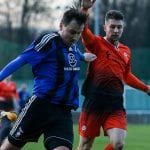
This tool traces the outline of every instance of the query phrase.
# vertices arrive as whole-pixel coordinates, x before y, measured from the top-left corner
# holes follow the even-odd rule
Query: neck
[[[110,43],[116,47],[118,46],[119,42],[120,41],[116,40],[109,39],[106,37],[103,38],[108,41]]]
[[[68,44],[64,39],[61,31],[59,31],[58,34],[59,34],[62,41],[67,47],[68,47],[72,46]]]

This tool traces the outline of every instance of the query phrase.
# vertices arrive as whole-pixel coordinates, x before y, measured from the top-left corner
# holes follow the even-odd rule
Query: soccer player
[[[11,111],[9,112],[0,110],[0,145],[1,145],[3,141],[8,135],[11,129],[14,122],[15,120],[16,122],[17,116],[16,112]]]
[[[14,112],[16,109],[14,104],[17,104],[18,102],[19,97],[18,96],[17,87],[15,82],[11,80],[11,74],[10,76],[6,78],[1,82],[0,83],[0,117],[1,121],[0,126],[0,145],[2,142],[6,137],[10,131],[12,127],[12,121],[15,121],[16,119],[16,113]],[[14,116],[14,119],[11,118]],[[11,112],[8,112],[9,111]]]
[[[131,73],[131,53],[129,47],[119,42],[121,36],[124,28],[124,18],[123,14],[119,11],[115,10],[109,10],[106,14],[105,19],[104,30],[106,34],[105,37],[99,36],[94,35],[86,25],[82,33],[82,37],[83,43],[87,50],[97,55],[97,59],[90,63],[88,70],[87,77],[84,82],[82,89],[82,93],[85,97],[81,114],[79,120],[79,128],[80,140],[78,150],[88,150],[92,149],[92,145],[94,141],[94,139],[100,135],[100,128],[103,128],[104,134],[108,136],[110,141],[110,144],[106,146],[105,150],[123,150],[124,141],[126,136],[127,129],[126,114],[123,104],[123,93],[124,83],[132,87],[140,90],[145,92],[150,95],[150,86],[146,85]],[[93,5],[94,1],[88,0],[82,0],[82,10],[88,14],[88,9]]]
[[[32,66],[32,69],[34,77],[34,81],[33,94],[22,110],[18,117],[18,118],[9,134],[7,139],[5,140],[0,149],[3,150],[18,150],[22,148],[27,142],[36,142],[42,133],[44,136],[44,145],[46,149],[51,150],[53,149],[58,150],[72,150],[73,138],[73,125],[71,113],[71,110],[77,108],[79,104],[79,99],[78,79],[80,68],[80,60],[91,61],[95,60],[96,58],[95,54],[86,53],[82,54],[77,47],[76,43],[80,36],[80,34],[83,30],[87,18],[86,14],[74,8],[71,8],[65,12],[60,23],[60,27],[59,32],[51,33],[42,36],[37,39],[27,47],[25,51],[20,54],[17,58],[12,61],[1,70],[0,75],[0,80],[11,74],[24,65],[28,63]]]
[[[29,92],[27,90],[27,84],[23,83],[22,82],[20,90],[18,91],[19,97],[19,103],[18,101],[19,105],[19,113],[21,110],[25,105],[25,104],[29,98],[30,96]]]

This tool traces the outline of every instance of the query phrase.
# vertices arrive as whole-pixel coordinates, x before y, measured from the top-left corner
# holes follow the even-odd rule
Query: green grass
[[[128,134],[126,140],[126,142],[124,150],[150,150],[150,125],[129,125],[128,128]],[[98,138],[97,138],[94,143],[92,150],[103,150],[105,146],[108,142],[108,138],[103,136],[102,136]],[[25,150],[44,150],[43,143],[43,138],[40,138],[39,142],[37,143],[29,143],[22,149]],[[74,146],[73,150],[77,147],[79,139],[79,138],[77,130],[77,125],[74,125],[74,129],[75,137]]]

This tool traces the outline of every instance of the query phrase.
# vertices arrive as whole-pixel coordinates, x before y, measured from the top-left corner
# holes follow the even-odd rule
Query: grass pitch
[[[125,145],[124,150],[150,150],[150,125],[128,125],[128,132],[126,140],[126,144]],[[101,136],[95,140],[94,145],[92,149],[93,150],[103,150],[105,146],[109,142],[107,137]],[[41,137],[38,143],[29,143],[22,149],[25,150],[45,150],[43,144],[43,138]],[[79,139],[78,133],[77,130],[77,125],[74,125],[74,131],[75,135],[74,146],[73,150],[77,147]]]

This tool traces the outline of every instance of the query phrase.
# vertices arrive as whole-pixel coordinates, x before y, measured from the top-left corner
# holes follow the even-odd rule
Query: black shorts
[[[72,149],[73,139],[73,123],[72,119],[71,110],[61,106],[55,104],[51,104],[49,100],[45,99],[41,99],[34,95],[33,95],[26,104],[24,108],[22,110],[7,139],[11,142],[10,143],[18,147],[22,147],[28,142],[37,142],[39,137],[43,132],[44,136],[44,143],[46,148],[49,149],[53,149],[59,146],[65,146],[69,148],[70,150]]]

